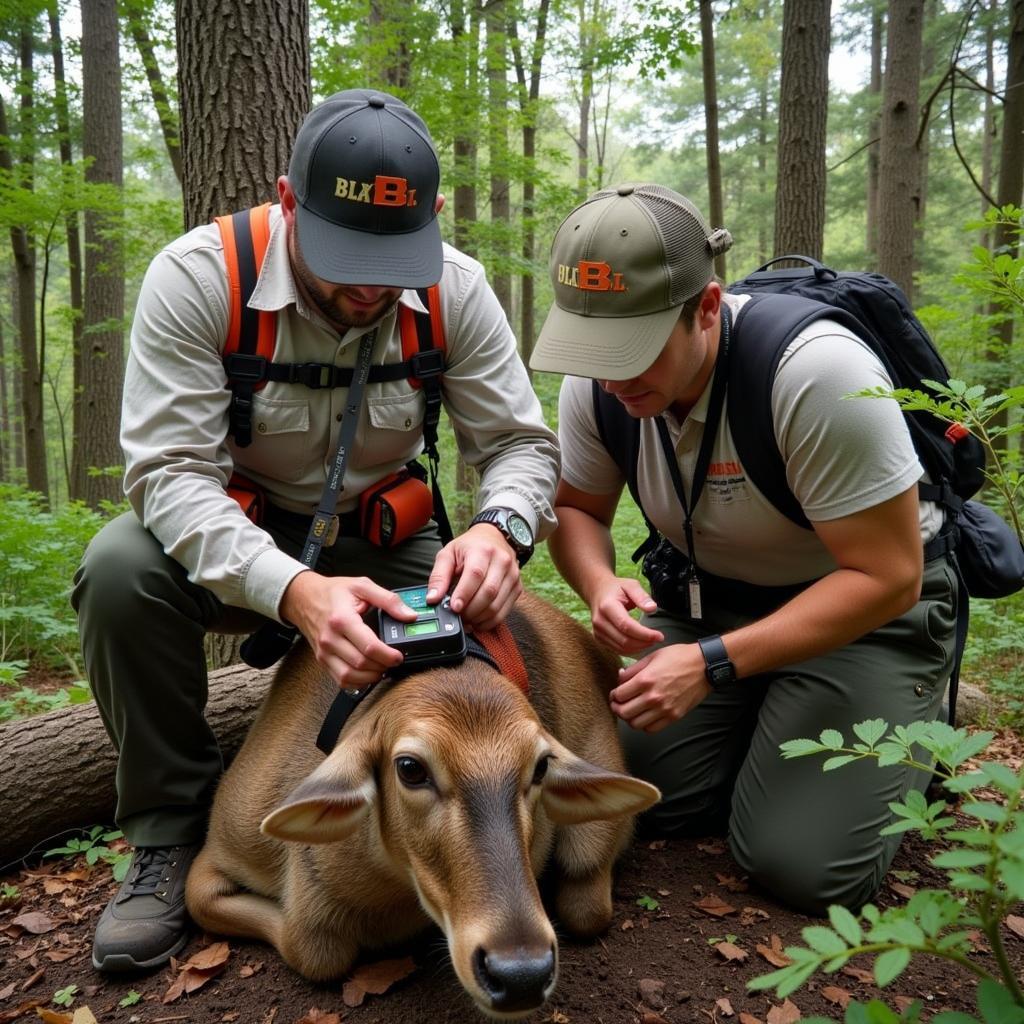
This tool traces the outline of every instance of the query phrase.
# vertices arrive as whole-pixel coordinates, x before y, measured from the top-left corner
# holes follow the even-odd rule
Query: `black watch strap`
[[[737,678],[735,668],[728,656],[724,643],[718,634],[697,640],[706,664],[705,673],[707,680],[713,689],[735,682]]]

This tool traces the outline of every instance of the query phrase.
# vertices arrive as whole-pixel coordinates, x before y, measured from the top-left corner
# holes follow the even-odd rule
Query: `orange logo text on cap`
[[[627,291],[622,273],[614,272],[608,263],[601,261],[588,261],[582,260],[575,266],[558,264],[557,283],[582,290],[593,291],[611,291],[620,292]]]
[[[415,188],[410,189],[406,178],[377,175],[373,182],[361,182],[341,177],[336,178],[335,197],[352,201],[384,206],[401,207],[405,206],[412,207],[417,205]]]

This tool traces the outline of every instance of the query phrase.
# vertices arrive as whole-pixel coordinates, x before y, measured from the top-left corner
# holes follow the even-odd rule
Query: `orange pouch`
[[[383,547],[390,547],[398,544],[425,526],[433,514],[432,494],[426,482],[411,474],[408,469],[403,469],[384,478],[360,495],[360,520],[363,536],[374,544]]]
[[[253,482],[239,473],[233,473],[228,483],[226,490],[229,497],[236,501],[247,518],[257,525],[262,525],[265,499],[263,490]]]

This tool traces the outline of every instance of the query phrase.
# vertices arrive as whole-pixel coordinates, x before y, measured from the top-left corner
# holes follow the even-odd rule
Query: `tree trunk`
[[[590,183],[589,152],[589,130],[594,88],[593,26],[588,22],[586,0],[578,0],[577,9],[579,21],[580,87],[580,92],[577,146],[577,199],[580,203],[588,196]]]
[[[458,119],[453,143],[454,159],[454,243],[457,248],[476,258],[477,253],[472,226],[477,220],[477,119],[472,117]],[[450,9],[450,32],[459,57],[455,99],[459,109],[474,109],[479,101],[478,86],[479,7],[473,3],[467,27],[466,14],[462,0],[453,0]]]
[[[925,251],[925,235],[929,181],[929,171],[931,135],[933,118],[929,118],[928,123],[919,125],[919,195],[917,221],[915,228],[915,259],[914,272],[916,277],[922,271],[922,255]],[[933,32],[938,16],[938,0],[928,0],[925,15],[923,34],[921,76],[926,92],[932,87],[937,58]]]
[[[13,464],[11,453],[12,426],[10,412],[8,391],[6,343],[3,318],[0,318],[0,482],[6,483],[11,481],[11,471]]]
[[[994,52],[995,46],[994,22],[999,0],[990,0],[990,16],[985,22],[985,84],[982,147],[981,172],[981,184],[984,195],[991,195],[993,190],[993,162],[994,140],[997,135],[995,112],[994,95],[996,89]],[[983,227],[979,233],[978,243],[987,249],[991,241],[990,232]],[[989,202],[983,197],[980,202],[980,215],[983,219],[989,208]]]
[[[308,0],[178,0],[177,19],[184,202],[187,228],[210,222],[214,216],[276,199],[276,177],[286,171],[292,142],[310,105]]]
[[[21,371],[16,385],[20,399],[22,449],[28,487],[49,499],[49,490],[43,414],[43,372],[40,359],[36,326],[36,244],[30,225],[11,225],[10,232],[15,270],[15,304]],[[33,32],[31,24],[22,26],[19,37],[20,73],[19,84],[21,95],[17,136],[17,161],[12,154],[6,111],[0,96],[0,167],[9,172],[20,187],[30,191],[33,187],[33,161],[35,145],[34,112]]]
[[[182,180],[182,165],[178,115],[171,102],[156,58],[154,45],[146,23],[145,8],[141,3],[121,1],[126,12],[129,29],[142,61],[171,165],[179,184]]]
[[[886,50],[887,54],[883,99],[879,178],[879,270],[900,286],[912,304],[914,285],[913,279],[915,226],[919,210],[919,153],[915,143],[919,124],[919,98],[923,13],[923,0],[893,0],[889,7],[889,21]]]
[[[829,20],[831,3],[820,0],[785,0],[784,8],[779,111],[779,141],[775,214],[774,254],[799,253],[820,259],[823,252],[826,176],[825,151],[828,98]]]
[[[71,212],[65,218],[70,304],[72,315],[73,379],[71,451],[77,451],[82,412],[82,337],[84,312],[81,243],[78,212]],[[54,66],[55,105],[61,164],[70,169],[74,162],[71,140],[71,131],[58,7],[56,0],[51,0],[48,7],[52,58]],[[81,500],[85,499],[85,482],[84,473],[78,476],[73,466],[67,485],[69,498]]]
[[[490,282],[501,306],[510,320],[513,316],[511,274],[508,269],[511,259],[510,244],[511,228],[510,207],[508,113],[506,6],[504,0],[492,0],[487,6],[485,16],[486,38],[486,65],[488,85],[488,143],[490,178],[491,254]]]
[[[276,199],[276,177],[286,172],[292,143],[311,103],[307,0],[178,0],[176,21],[179,59],[180,126],[186,228],[208,223],[214,216]],[[204,645],[210,666],[218,667],[236,662],[242,637],[208,634]]]
[[[871,65],[869,91],[873,108],[868,130],[866,209],[866,248],[872,266],[877,261],[880,151],[883,41],[885,29],[885,14],[881,4],[876,3],[872,12],[871,41]]]
[[[90,702],[0,726],[0,818],[5,826],[0,835],[0,865],[53,845],[52,838],[66,829],[113,821],[116,798],[114,784],[117,756],[105,733],[96,705]],[[206,717],[219,741],[226,763],[236,754],[273,677],[273,671],[257,671],[243,665],[211,672]]]
[[[536,189],[536,147],[538,108],[542,64],[546,45],[546,37],[550,0],[540,0],[537,11],[536,31],[530,57],[530,77],[527,83],[525,64],[516,32],[515,15],[510,20],[510,34],[512,38],[519,87],[524,165],[522,223],[523,227],[521,252],[525,271],[520,278],[520,351],[528,373],[532,377],[529,362],[535,343],[535,273],[544,271],[536,263],[536,232],[535,211]]]
[[[1006,79],[1004,94],[1003,121],[996,200],[999,208],[1011,204],[1021,207],[1024,188],[1024,0],[1014,0],[1010,16]],[[1013,336],[1013,318],[1009,311],[992,309],[991,312],[1002,312],[1006,316],[994,331],[993,343],[985,354],[990,367],[990,384],[999,391],[1013,383],[1009,374]],[[1019,238],[1015,230],[1006,224],[998,224],[993,235],[994,251],[1007,253],[1015,259],[1019,251]],[[995,426],[1007,425],[1007,410],[994,417]],[[1006,438],[1004,434],[996,440],[1001,451],[1007,451]]]
[[[103,500],[118,501],[123,495],[119,470],[124,461],[118,439],[124,356],[124,267],[121,240],[123,229],[120,213],[87,209],[85,220],[85,272],[81,412],[72,477],[84,480],[84,501],[95,508]],[[92,162],[85,172],[87,181],[121,188],[123,183],[123,143],[117,0],[90,0],[82,10],[83,156]]]
[[[715,73],[713,10],[711,0],[700,0],[699,6],[700,12],[702,64],[706,134],[706,156],[709,198],[709,214],[712,227],[721,227],[724,222],[724,209],[722,191],[722,180],[719,144],[717,85]],[[722,279],[726,279],[726,257],[723,253],[715,257],[715,272]]]
[[[412,72],[412,62],[408,39],[407,19],[410,7],[400,0],[370,0],[368,50],[372,64],[368,70],[371,78],[382,90],[400,93],[410,87]]]

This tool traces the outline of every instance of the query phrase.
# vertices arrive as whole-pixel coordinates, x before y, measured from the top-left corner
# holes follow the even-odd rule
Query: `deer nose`
[[[554,983],[555,967],[554,949],[550,947],[539,956],[522,948],[511,952],[488,952],[480,946],[474,956],[474,969],[477,981],[491,999],[493,1009],[502,1012],[514,1012],[530,1010],[540,1006],[547,997]]]

